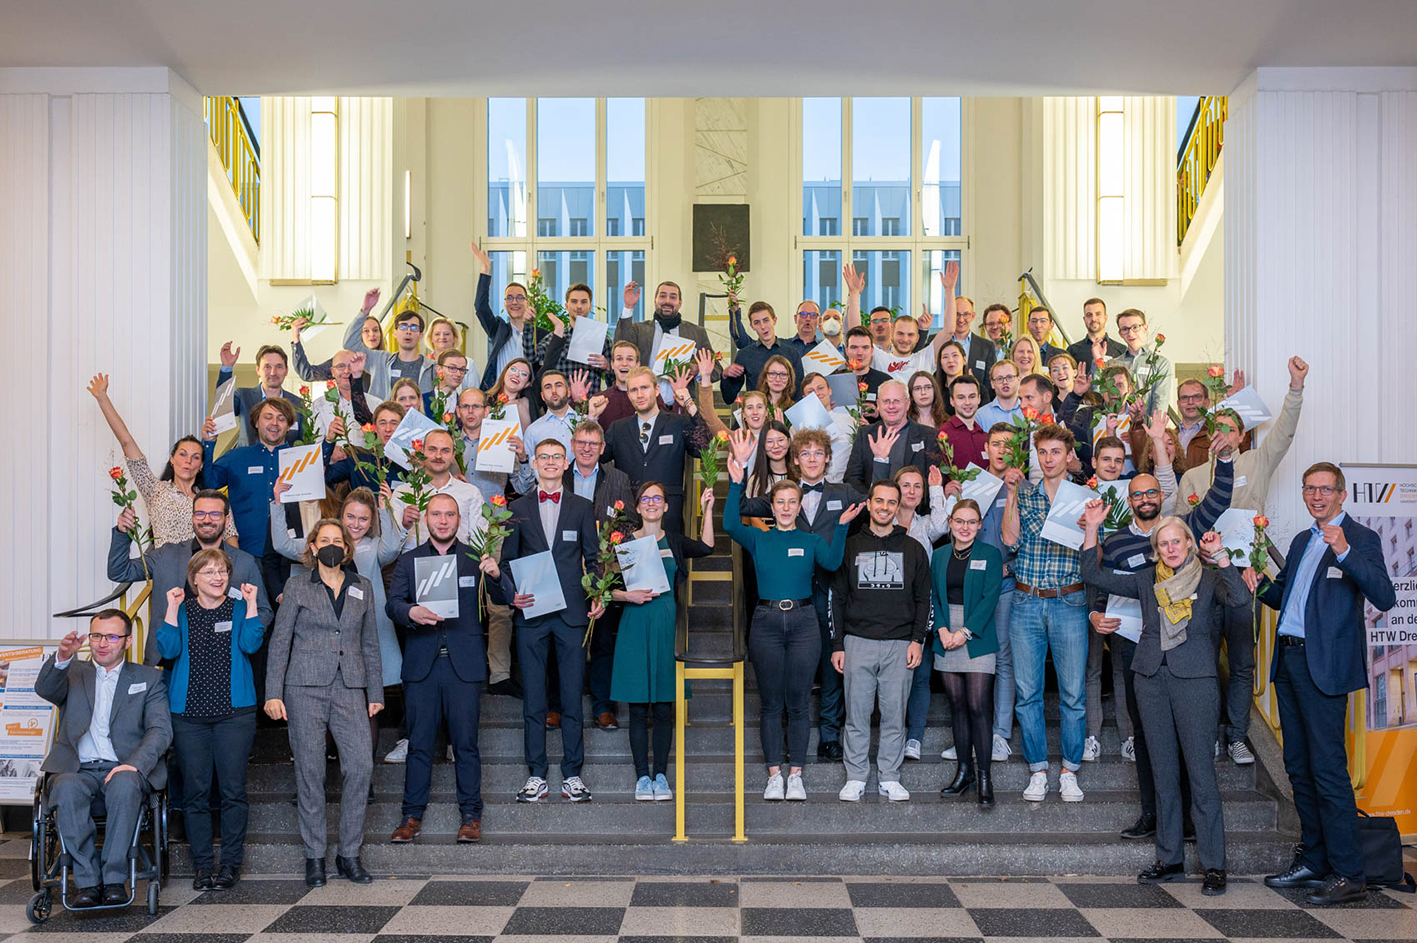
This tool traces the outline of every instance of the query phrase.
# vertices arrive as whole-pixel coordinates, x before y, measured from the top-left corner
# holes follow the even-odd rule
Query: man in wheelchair
[[[105,609],[92,618],[87,636],[92,661],[79,661],[74,658],[85,637],[75,630],[63,638],[56,654],[44,662],[34,686],[37,694],[61,708],[53,746],[41,767],[49,776],[46,802],[55,813],[58,832],[73,860],[73,871],[78,893],[73,906],[120,905],[130,900],[125,884],[129,874],[128,855],[147,793],[165,787],[167,772],[163,757],[172,739],[166,680],[159,669],[125,661],[133,630],[130,618],[118,609]],[[92,805],[100,795],[104,801],[106,821],[101,870]]]

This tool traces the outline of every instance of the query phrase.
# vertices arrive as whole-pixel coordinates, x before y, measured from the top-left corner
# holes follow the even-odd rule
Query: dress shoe
[[[366,798],[366,804],[371,805],[375,803],[375,794],[373,785],[371,781]]]
[[[479,843],[481,838],[481,825],[479,820],[469,816],[464,816],[463,821],[457,833],[456,842],[461,843]]]
[[[1197,842],[1195,826],[1190,820],[1183,822],[1183,842],[1189,844],[1194,844]]]
[[[390,839],[391,843],[410,843],[418,836],[421,830],[421,819],[410,816],[399,826],[393,832]]]
[[[1354,881],[1334,875],[1329,877],[1320,888],[1306,896],[1305,902],[1312,906],[1329,906],[1353,902],[1367,899],[1368,889],[1364,880]]]
[[[978,774],[978,793],[977,797],[978,805],[982,808],[990,808],[994,806],[995,800],[992,784],[992,773],[981,769]]]
[[[222,865],[213,882],[214,890],[231,890],[240,880],[241,870],[239,866],[227,865]]]
[[[192,881],[192,890],[205,891],[213,888],[213,876],[210,870],[205,868],[198,868]]]
[[[101,886],[92,887],[79,889],[73,900],[73,907],[77,909],[94,907],[100,905],[103,895]]]
[[[370,884],[374,878],[364,868],[359,857],[349,858],[337,855],[336,859],[337,873],[341,876],[356,884]]]
[[[951,797],[958,796],[966,792],[975,783],[975,777],[973,768],[970,764],[958,763],[955,779],[949,784],[943,787],[940,791],[941,797]]]
[[[606,730],[618,730],[618,725],[616,717],[613,713],[607,711],[599,714],[596,720],[596,725],[599,729]]]
[[[839,741],[821,741],[818,746],[817,751],[818,757],[831,761],[838,761],[842,759],[843,755],[843,749]]]
[[[1165,865],[1157,861],[1138,875],[1137,881],[1141,884],[1156,884],[1184,880],[1184,863]]]
[[[561,725],[561,713],[553,711],[548,711],[545,722],[546,729],[558,729]]]
[[[104,885],[103,890],[102,901],[105,906],[118,906],[127,904],[129,900],[129,895],[124,884],[122,883],[116,885]]]
[[[326,885],[326,864],[324,858],[305,858],[305,882],[308,887],[322,887]]]
[[[1149,813],[1143,813],[1133,825],[1119,833],[1120,837],[1124,839],[1144,839],[1154,837],[1156,830],[1156,815]]]
[[[508,678],[490,685],[487,693],[498,696],[507,696],[511,697],[522,698],[524,693],[522,687],[515,679]]]
[[[1202,894],[1206,896],[1219,896],[1225,894],[1227,881],[1225,870],[1212,868],[1205,871],[1202,889]]]
[[[1306,865],[1302,859],[1302,852],[1296,854],[1286,870],[1278,874],[1266,876],[1264,880],[1265,885],[1272,888],[1317,888],[1323,885],[1323,876]]]

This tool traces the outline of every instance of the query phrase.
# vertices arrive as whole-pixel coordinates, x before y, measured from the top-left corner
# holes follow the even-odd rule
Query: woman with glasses
[[[503,418],[519,418],[523,430],[529,427],[535,417],[536,405],[533,400],[531,362],[524,358],[516,358],[508,363],[487,393],[489,415],[500,410],[505,410]]]
[[[671,591],[667,593],[619,589],[613,592],[614,600],[623,604],[615,646],[609,699],[629,704],[629,736],[636,775],[635,800],[670,800],[674,797],[666,777],[668,757],[674,725],[675,679],[675,637],[677,621],[677,595],[688,574],[686,559],[711,556],[714,542],[712,515],[715,497],[710,488],[702,494],[702,527],[699,540],[665,531],[662,524],[667,505],[664,485],[652,481],[642,484],[636,495],[636,510],[644,524],[631,535],[635,538],[654,537]],[[653,717],[653,767],[650,763],[648,726]]]
[[[815,567],[834,572],[841,564],[848,524],[858,516],[865,504],[857,503],[842,510],[830,541],[796,527],[802,493],[800,484],[786,480],[774,483],[768,495],[776,527],[765,531],[744,525],[739,518],[745,469],[732,457],[728,463],[730,482],[723,519],[724,531],[750,555],[758,584],[777,598],[760,598],[753,612],[753,629],[748,642],[760,693],[760,735],[769,777],[763,799],[805,801],[806,794],[801,772],[806,759],[809,736],[811,690],[818,671],[822,641],[816,610],[812,602],[812,581]],[[785,707],[787,716],[788,777],[782,776],[783,755],[782,716]]]
[[[998,644],[994,622],[1003,576],[1003,560],[997,549],[978,539],[982,517],[978,503],[966,498],[955,505],[949,519],[952,541],[932,556],[931,569],[934,636],[931,643],[934,668],[939,671],[950,703],[954,741],[958,760],[955,779],[941,789],[942,798],[961,796],[978,780],[977,802],[982,808],[994,805],[991,771],[994,673]]]
[[[148,512],[155,548],[170,543],[188,543],[195,537],[192,523],[193,497],[205,487],[203,476],[203,450],[201,440],[194,436],[183,436],[172,446],[167,464],[160,476],[154,476],[149,463],[108,396],[109,376],[97,373],[88,387],[122,450],[133,485],[142,496]],[[228,516],[223,540],[235,543],[237,535],[233,517]]]
[[[780,420],[787,409],[791,407],[796,400],[797,381],[796,372],[788,359],[780,355],[774,355],[766,361],[760,373],[758,385],[756,389],[766,397],[773,416]]]
[[[927,371],[918,371],[911,376],[908,384],[911,401],[909,412],[910,421],[919,423],[938,430],[943,428],[950,415],[940,388],[934,376]]]
[[[260,649],[265,630],[257,614],[255,585],[242,584],[238,600],[228,594],[233,562],[221,549],[202,549],[190,557],[186,582],[191,592],[176,587],[167,592],[165,617],[155,636],[163,659],[174,660],[168,690],[176,757],[182,772],[184,819],[195,872],[193,890],[228,890],[240,880],[248,815],[247,766],[256,728],[256,694],[250,656]],[[219,870],[215,868],[210,803],[214,773],[221,793],[222,856]]]

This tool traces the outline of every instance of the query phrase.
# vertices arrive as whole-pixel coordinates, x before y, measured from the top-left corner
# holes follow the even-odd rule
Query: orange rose
[[[499,393],[497,402],[501,405],[505,405],[510,401],[505,393]]]
[[[731,255],[728,257],[727,264],[730,266],[735,266],[737,263],[736,255]]]
[[[326,382],[326,389],[328,390],[336,388],[336,382],[332,379],[328,379]]]
[[[493,494],[489,499],[491,504],[497,507],[504,507],[506,504],[506,497],[502,494]]]
[[[411,448],[415,451],[422,451],[424,443],[422,439],[414,439],[411,443]]]
[[[123,473],[120,467],[114,467],[109,470],[110,477],[114,480],[118,480],[123,478]]]
[[[1105,366],[1105,359],[1100,357],[1095,359],[1094,363],[1096,367],[1101,368]]]
[[[298,391],[301,396],[310,396],[310,387],[307,385],[302,385]]]
[[[1215,378],[1219,378],[1224,376],[1224,367],[1220,365],[1213,365],[1208,368],[1208,375]]]
[[[619,531],[615,531],[610,535],[609,542],[613,545],[618,545],[624,540],[624,534]]]
[[[863,393],[867,392],[869,386],[864,382],[858,382],[858,392]]]
[[[1040,418],[1040,422],[1046,424],[1052,424],[1055,420],[1053,414],[1051,413],[1044,413]]]
[[[279,326],[280,322],[280,317],[271,317],[271,324]]]
[[[455,419],[455,414],[451,412],[444,413],[442,418],[444,423],[450,423]]]
[[[531,270],[531,277],[537,279],[541,278],[541,274],[538,267]]]
[[[616,500],[613,506],[615,510],[620,511],[624,509],[624,504],[622,500]]]
[[[1096,476],[1092,476],[1087,480],[1086,486],[1091,489],[1096,489],[1098,485],[1098,479]]]
[[[1193,507],[1199,504],[1201,499],[1199,498],[1197,494],[1193,493],[1188,496],[1187,500],[1189,505]]]
[[[721,442],[725,442],[730,438],[726,430],[719,430],[715,437]]]
[[[1158,348],[1164,343],[1166,339],[1164,334],[1157,334],[1155,337],[1155,343]]]
[[[371,423],[366,423],[361,427],[361,431],[367,434],[373,433],[376,431],[374,425]]]
[[[1032,407],[1024,407],[1022,411],[1025,418],[1030,421],[1036,421],[1039,417],[1037,410]]]
[[[1261,514],[1254,517],[1253,522],[1256,527],[1263,529],[1269,526],[1268,518],[1265,515]]]

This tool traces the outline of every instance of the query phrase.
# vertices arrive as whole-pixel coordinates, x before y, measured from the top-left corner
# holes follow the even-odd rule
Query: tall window
[[[921,303],[928,304],[940,326],[944,293],[938,276],[948,261],[961,262],[967,246],[961,202],[962,151],[960,98],[819,98],[801,100],[799,158],[802,185],[800,201],[802,224],[797,243],[802,252],[804,297],[814,298],[824,307],[846,301],[840,271],[843,257],[849,258],[867,280],[861,302],[863,314],[878,304],[918,316]],[[964,292],[963,275],[956,291]]]
[[[646,254],[653,244],[646,230],[646,101],[641,98],[502,98],[487,100],[487,224],[483,247],[493,255],[493,307],[498,308],[508,281],[526,281],[532,269],[538,269],[549,293],[561,300],[572,284],[585,283],[593,289],[595,307],[604,309],[612,320],[620,315],[622,290],[628,281],[644,282]],[[635,313],[643,317],[643,295]]]

